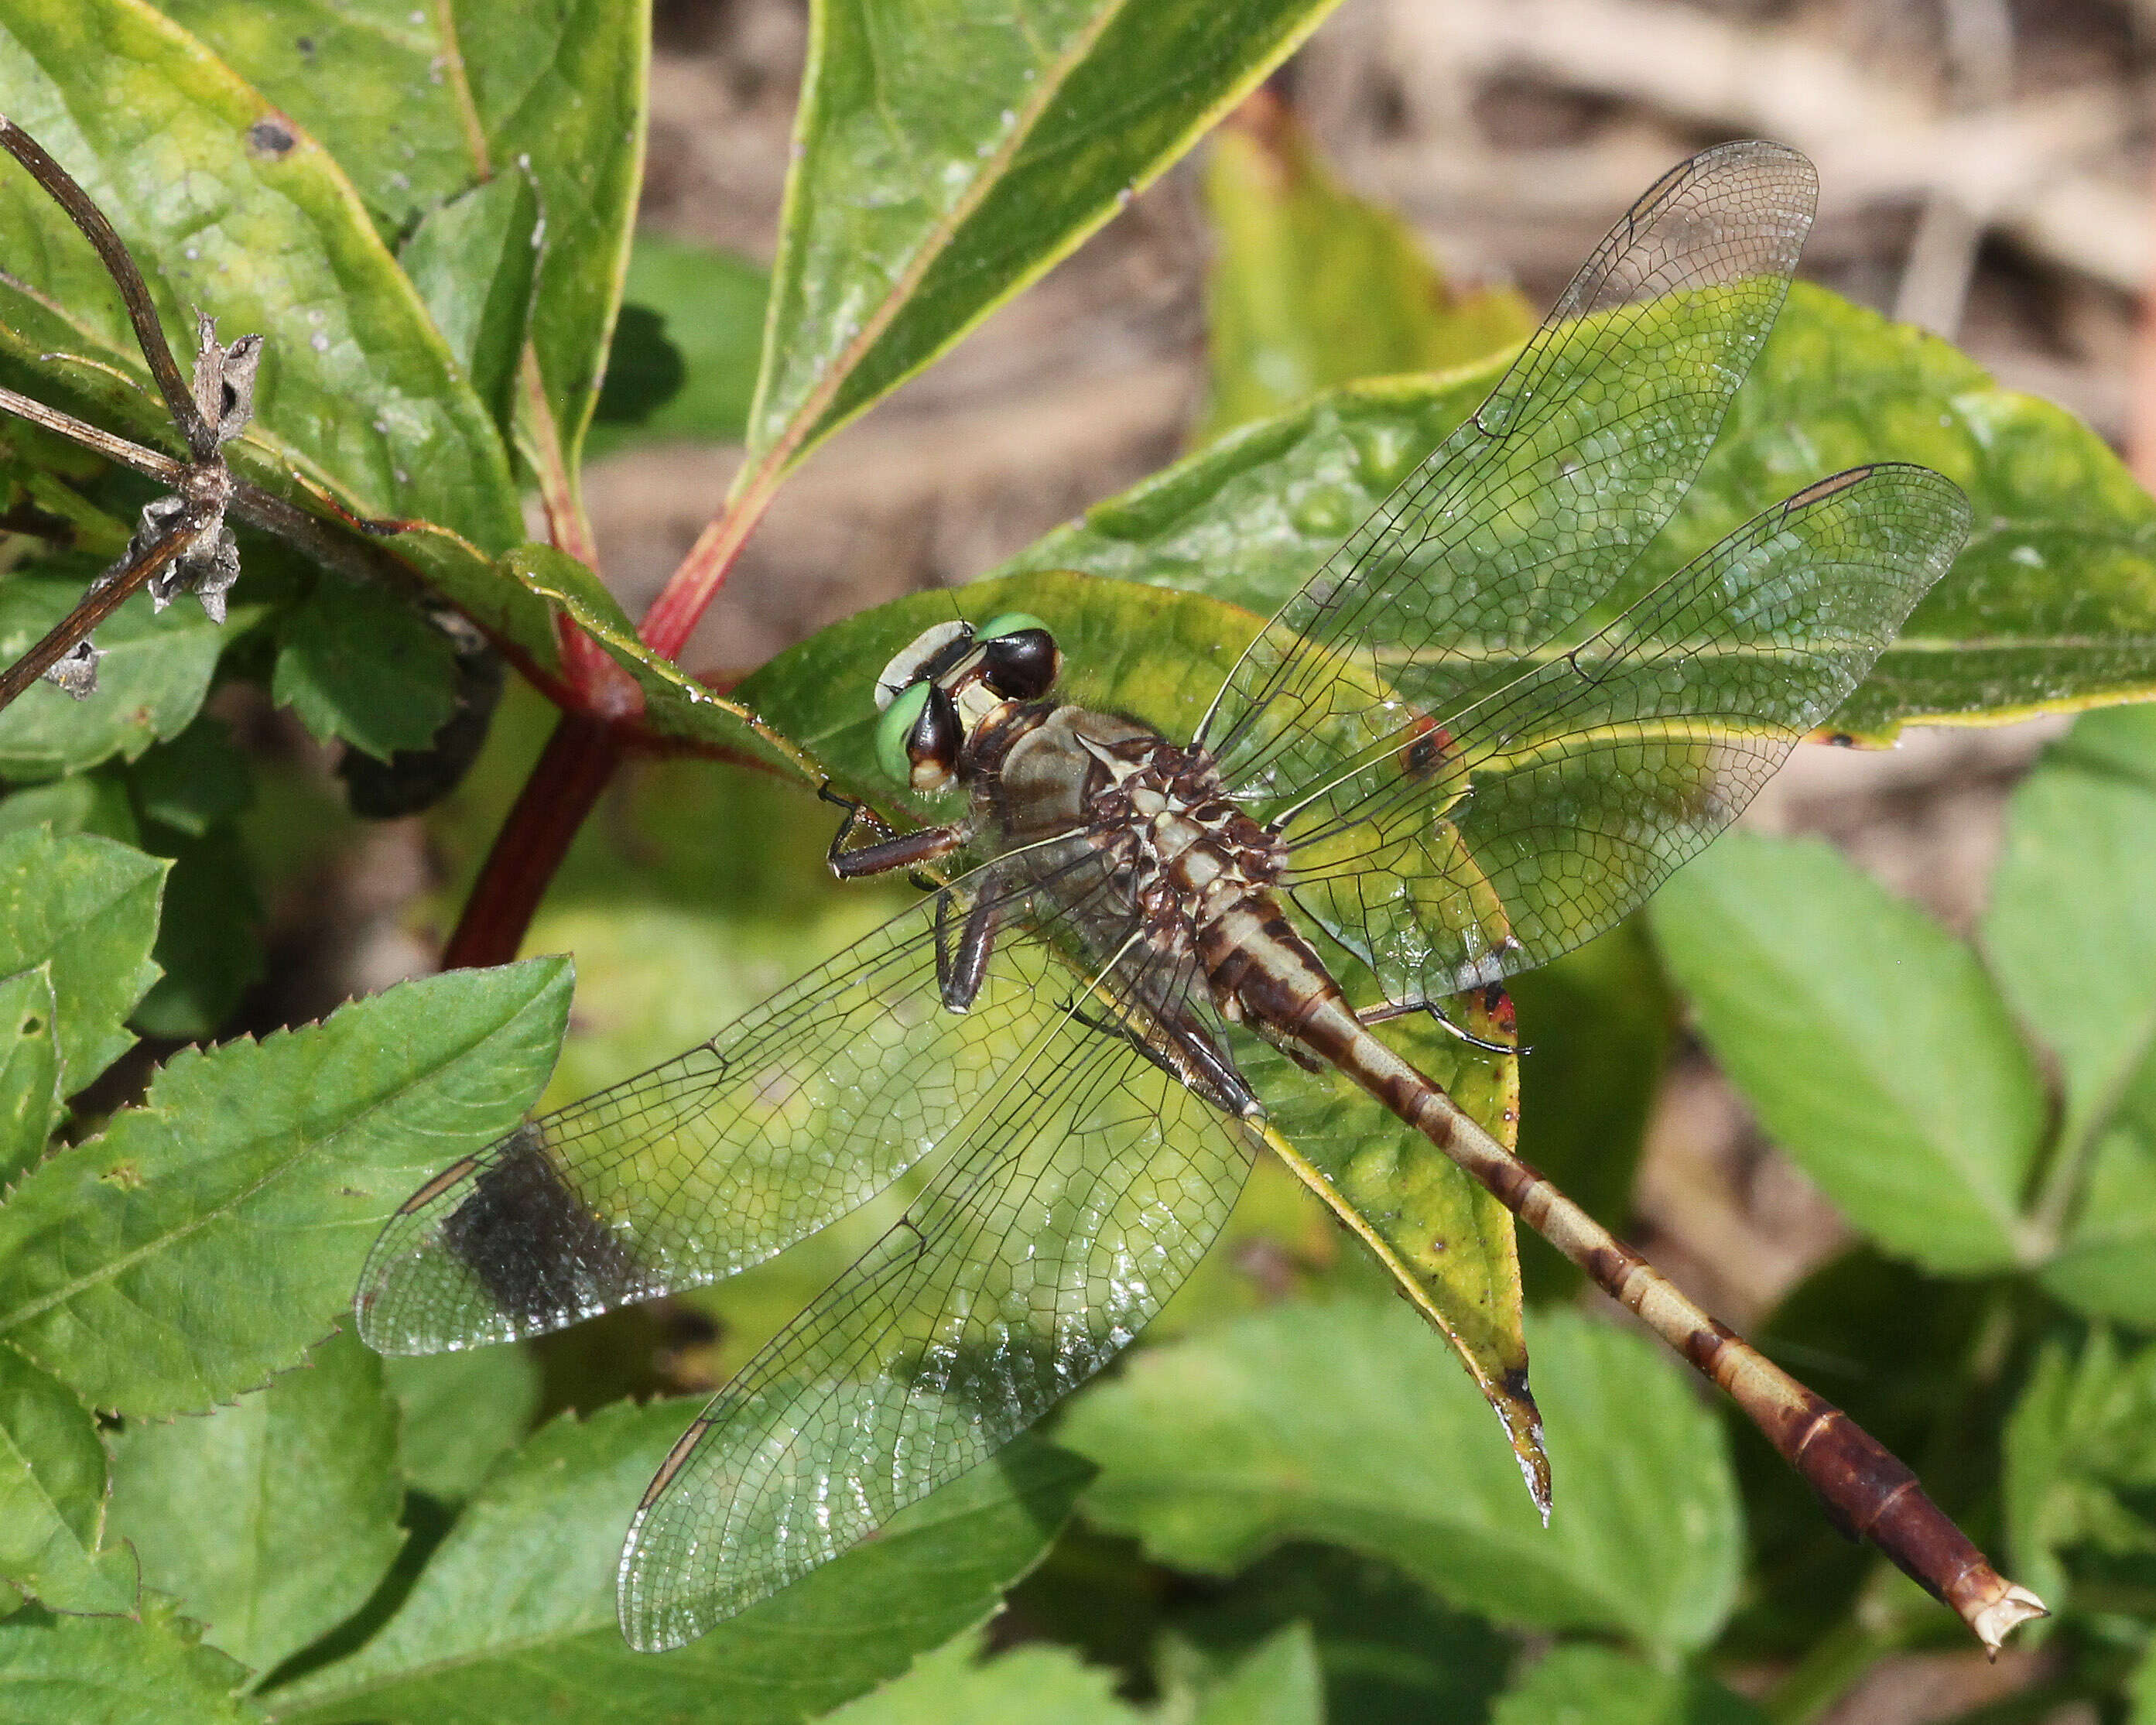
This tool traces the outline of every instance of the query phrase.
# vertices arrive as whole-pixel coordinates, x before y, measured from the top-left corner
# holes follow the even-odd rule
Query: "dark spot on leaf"
[[[295,44],[295,49],[303,57],[311,59],[316,50],[316,44],[311,37],[302,36],[296,39]]]
[[[254,155],[275,159],[281,157],[290,151],[296,142],[296,136],[288,124],[279,116],[269,116],[257,121],[249,128],[247,137],[249,150]]]
[[[20,1034],[27,1036],[38,1034],[44,1029],[44,1021],[42,1018],[33,1014],[22,1022]]]

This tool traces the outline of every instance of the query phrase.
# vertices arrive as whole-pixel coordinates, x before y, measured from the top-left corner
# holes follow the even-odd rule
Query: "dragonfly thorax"
[[[1065,835],[1079,838],[1096,854],[1129,907],[1188,933],[1277,881],[1286,863],[1285,845],[1225,796],[1212,755],[1201,747],[1179,747],[1137,721],[1070,706],[1015,705],[969,737],[963,773],[974,783],[981,819],[998,832],[1002,846],[1023,848]]]
[[[1280,839],[1225,798],[1211,757],[1204,750],[1158,742],[1134,761],[1121,752],[1098,752],[1109,781],[1092,803],[1091,831],[1096,843],[1116,855],[1129,874],[1137,902],[1148,908],[1173,906],[1194,925],[1212,921],[1230,906],[1272,886],[1286,865],[1286,850]]]

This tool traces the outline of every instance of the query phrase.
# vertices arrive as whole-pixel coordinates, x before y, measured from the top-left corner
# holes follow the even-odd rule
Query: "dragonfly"
[[[619,1621],[637,1649],[678,1646],[844,1552],[909,1503],[989,1456],[1123,1350],[1193,1270],[1237,1201],[1269,1111],[1248,1070],[1337,1071],[1443,1152],[1742,1405],[1849,1532],[1868,1538],[1995,1646],[2041,1602],[2003,1579],[1887,1450],[1714,1319],[1500,1142],[1386,1039],[1385,1024],[1545,963],[1613,924],[1732,820],[1794,743],[1839,706],[1962,545],[1969,509],[1953,483],[1917,466],[1876,464],[1820,479],[1629,601],[1611,598],[1690,486],[1779,309],[1815,203],[1815,174],[1799,153],[1756,140],[1712,147],[1670,172],[1610,231],[1480,408],[1418,466],[1243,650],[1187,744],[1134,719],[1057,699],[1064,655],[1050,628],[1024,614],[937,624],[898,651],[875,686],[880,766],[919,796],[963,795],[957,819],[902,833],[852,807],[829,855],[843,879],[910,870],[927,891],[909,910],[675,1060],[520,1128],[427,1182],[386,1224],[355,1297],[361,1333],[382,1352],[426,1353],[528,1337],[747,1268],[911,1178],[919,1186],[869,1251],[742,1368],[686,1430],[636,1507],[619,1567]]]

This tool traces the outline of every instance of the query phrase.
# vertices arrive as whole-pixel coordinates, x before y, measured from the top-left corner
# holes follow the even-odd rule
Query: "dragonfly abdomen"
[[[1621,1243],[1539,1172],[1488,1136],[1437,1085],[1363,1025],[1345,1003],[1317,999],[1293,1024],[1291,1032],[1417,1129],[1736,1402],[1820,1497],[1832,1519],[1851,1537],[1868,1539],[1902,1569],[1958,1614],[1991,1651],[2013,1625],[2043,1612],[2035,1596],[2006,1581],[1922,1489],[1913,1473],[1842,1411],[1798,1382],[1686,1296],[1666,1276]]]

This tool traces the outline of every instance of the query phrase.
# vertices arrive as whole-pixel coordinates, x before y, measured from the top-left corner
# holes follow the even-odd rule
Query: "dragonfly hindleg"
[[[983,891],[968,912],[953,951],[949,937],[950,916],[954,901],[948,888],[940,891],[934,916],[937,978],[942,1004],[950,1011],[963,1013],[971,1008],[983,984],[1007,903],[1003,894],[991,887]]]
[[[1185,1025],[1178,1035],[1172,1025],[1163,1024],[1170,1034],[1158,1040],[1147,1037],[1132,1024],[1089,1012],[1074,999],[1065,1005],[1072,1019],[1086,1028],[1129,1044],[1156,1066],[1224,1111],[1245,1119],[1263,1111],[1247,1083],[1229,1055],[1195,1025]]]
[[[1365,1028],[1399,1018],[1424,1013],[1451,1034],[1471,1045],[1489,1052],[1503,1055],[1521,1055],[1532,1052],[1532,1048],[1513,1041],[1500,1042],[1479,1036],[1450,1017],[1438,1002],[1425,998],[1387,1001],[1358,1012],[1358,1017]],[[1489,990],[1502,995],[1496,985],[1491,984]]]

